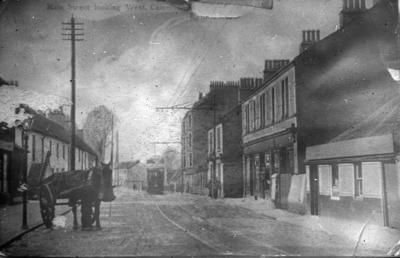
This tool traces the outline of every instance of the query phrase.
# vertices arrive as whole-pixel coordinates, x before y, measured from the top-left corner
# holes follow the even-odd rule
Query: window
[[[222,150],[222,125],[218,125],[216,128],[216,151],[221,152]]]
[[[265,93],[263,93],[260,97],[260,105],[259,103],[260,112],[259,110],[260,116],[260,126],[261,128],[265,127]]]
[[[58,160],[59,157],[59,143],[57,143],[56,146],[56,156]]]
[[[189,133],[188,138],[188,144],[190,148],[192,145],[192,135],[193,134]]]
[[[339,176],[337,166],[334,166],[332,170],[332,187],[338,187],[339,183]]]
[[[284,96],[286,100],[285,103],[285,114],[284,112],[285,117],[288,117],[289,113],[289,92],[288,77],[286,77],[285,80],[285,94]]]
[[[65,145],[63,145],[62,148],[62,156],[64,160],[65,158]]]
[[[257,96],[255,102],[255,108],[254,106],[255,110],[255,130],[258,130],[260,127],[260,98],[261,97]]]
[[[192,117],[190,113],[188,116],[188,128],[190,129],[192,126]]]
[[[183,154],[183,167],[186,167],[186,156],[187,155]]]
[[[282,117],[284,118],[288,117],[289,112],[289,101],[288,84],[288,78],[286,77],[285,79],[281,81],[281,87],[282,105]]]
[[[245,109],[246,125],[246,132],[247,134],[250,130],[250,115],[249,104],[246,104]]]
[[[275,121],[275,90],[273,87],[271,90],[271,115],[272,115],[271,118],[271,122],[274,123]]]
[[[210,131],[209,129],[208,136],[208,153],[211,154],[213,153],[214,149],[214,132],[212,128]]]
[[[189,153],[189,166],[192,166],[193,164],[193,157],[192,153]]]
[[[77,152],[78,156],[77,154],[78,158],[79,163],[80,161],[80,150],[78,148]]]
[[[52,142],[53,141],[49,140],[49,150],[51,154],[52,152]]]
[[[331,166],[331,187],[332,185],[331,192],[331,199],[335,200],[339,200],[339,175],[338,166],[339,165],[335,164]]]
[[[363,179],[362,174],[361,164],[355,164],[354,168],[355,170],[355,197],[359,197],[358,198],[362,197],[363,193],[362,183]]]
[[[255,102],[253,99],[250,103],[250,132],[253,132],[255,128]]]
[[[36,139],[35,135],[32,135],[32,161],[35,161],[35,157],[36,149],[35,147],[36,143]]]

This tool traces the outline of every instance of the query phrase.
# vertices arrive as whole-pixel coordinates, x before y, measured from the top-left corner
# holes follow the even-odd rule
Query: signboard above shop
[[[0,149],[2,150],[13,151],[14,147],[14,143],[13,142],[9,142],[0,140]]]

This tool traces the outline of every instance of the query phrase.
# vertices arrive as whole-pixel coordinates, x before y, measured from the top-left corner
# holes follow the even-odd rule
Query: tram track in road
[[[171,224],[187,234],[196,240],[200,242],[216,252],[216,253],[221,255],[226,254],[234,254],[230,252],[221,252],[221,247],[219,247],[203,239],[197,235],[191,232],[187,229],[180,225],[176,222],[167,216],[161,209],[158,203],[156,202],[155,201],[155,205],[162,216]],[[228,249],[228,247],[224,248],[227,249]]]
[[[242,238],[257,246],[273,251],[275,253],[272,255],[276,255],[295,256],[293,254],[269,244],[264,241],[260,241],[241,233],[237,234],[232,230],[212,222],[200,216],[194,215],[189,212],[179,204],[173,207],[176,207],[180,210],[196,223],[200,223],[205,226],[201,228],[204,230],[215,229],[222,231],[223,233],[228,232],[228,234],[224,234],[225,237],[230,234],[234,238]],[[190,235],[194,238],[209,246],[215,250],[219,251],[222,249],[209,241],[205,240],[200,236],[181,225],[170,217],[167,216],[165,212],[163,212],[158,202],[155,202],[158,209],[165,219],[167,220],[176,227]],[[257,255],[261,254],[259,252],[241,253],[236,252],[231,248],[223,244],[219,243],[223,249],[229,251],[223,252],[217,252],[223,254],[251,256]]]
[[[218,233],[225,238],[231,237],[237,241],[239,241],[234,238],[240,238],[245,239],[251,243],[263,248],[267,248],[269,251],[273,251],[274,255],[288,255],[292,256],[293,254],[281,249],[247,236],[243,234],[235,235],[231,230],[212,223],[201,217],[193,215],[187,211],[179,204],[173,207],[177,207],[192,220],[195,225],[197,223],[202,225],[201,230],[204,230],[200,234],[205,232],[217,236],[218,241],[224,239],[218,239]],[[222,255],[228,255],[251,256],[258,255],[261,253],[251,251],[243,252],[239,252],[228,246],[220,241],[214,243],[196,233],[195,230],[191,230],[181,224],[173,219],[164,212],[160,206],[158,202],[154,202],[158,210],[165,219],[170,223],[195,239],[206,245],[210,248],[216,251],[217,254]]]
[[[243,234],[237,234],[241,237],[245,238],[251,242],[255,243],[275,251],[281,253],[282,255],[289,256],[295,256],[295,255],[286,251],[268,244],[266,242],[262,242],[258,240]],[[200,216],[195,216],[195,218],[204,222],[214,227],[224,230],[231,231],[227,228],[212,222]],[[186,210],[183,206],[179,204],[176,206],[189,216],[193,217],[195,215],[193,215]],[[264,217],[266,218],[275,221],[276,219],[272,217],[266,216]]]

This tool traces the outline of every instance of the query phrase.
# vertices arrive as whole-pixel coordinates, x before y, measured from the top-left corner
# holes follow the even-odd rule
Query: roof
[[[383,68],[386,72],[385,60],[381,60],[382,54],[388,54],[387,51],[393,47],[395,31],[397,24],[397,7],[393,5],[391,0],[384,0],[379,2],[371,8],[363,13],[360,17],[322,39],[316,42],[297,56],[285,66],[281,67],[274,75],[264,82],[264,86],[252,92],[243,102],[251,98],[270,85],[278,78],[289,69],[294,66],[298,69],[302,70],[306,77],[318,80],[319,75],[324,75],[324,78],[334,74],[332,83],[328,87],[323,83],[312,83],[325,88],[330,88],[332,92],[336,90],[333,86],[338,82],[343,84],[343,78],[339,78],[336,74],[341,73],[348,72],[348,67],[341,66],[344,61],[349,61],[354,73],[353,78],[360,76],[363,72],[375,70],[378,74]],[[369,50],[368,57],[364,57],[365,53],[365,47],[358,51],[357,49],[360,44],[368,45]],[[362,63],[357,63],[364,58],[372,62]],[[347,79],[351,81],[350,75]],[[379,66],[381,69],[375,69]],[[370,77],[375,76],[372,73]],[[355,60],[351,60],[354,56]]]
[[[346,140],[324,144],[307,147],[306,152],[306,161],[336,159],[354,158],[362,156],[390,155],[394,153],[394,149],[393,138],[391,134],[387,134],[389,135],[384,135],[368,137],[364,137],[355,139]]]
[[[141,161],[137,160],[135,161],[131,161],[121,162],[114,168],[117,169],[130,169],[130,168],[135,166]]]
[[[380,108],[373,113],[369,115],[367,119],[353,126],[336,137],[330,141],[335,142],[342,141],[359,138],[391,134],[399,129],[400,113],[400,96],[395,96],[392,100],[385,104]]]
[[[70,144],[70,132],[64,127],[40,114],[34,113],[32,116],[31,130],[53,138],[55,138],[65,143]],[[95,151],[82,139],[78,136],[76,136],[76,147],[77,147],[87,152],[96,156],[97,155]]]

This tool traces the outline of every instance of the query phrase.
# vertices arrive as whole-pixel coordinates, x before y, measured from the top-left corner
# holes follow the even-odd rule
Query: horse
[[[85,187],[71,195],[69,199],[69,203],[72,208],[73,216],[73,229],[78,230],[77,207],[77,202],[81,199],[81,224],[82,230],[92,230],[94,222],[96,230],[101,230],[100,217],[100,206],[101,202],[112,202],[115,198],[112,187],[112,171],[109,164],[101,163],[101,167],[95,167],[85,172],[87,187]]]

